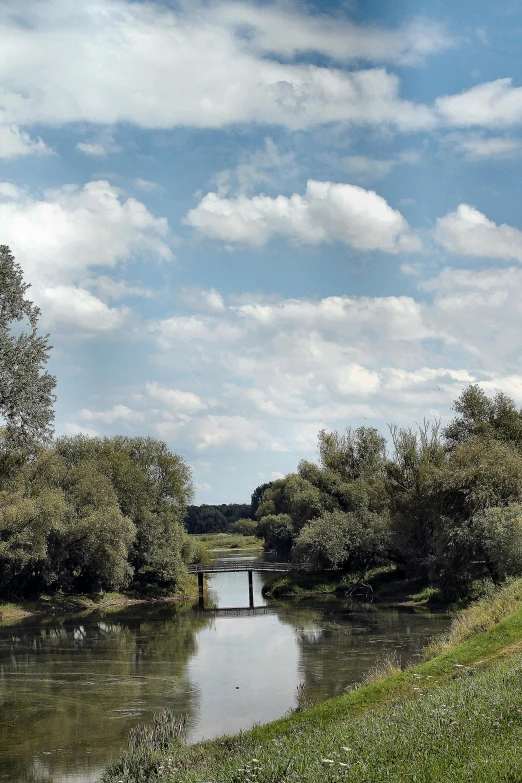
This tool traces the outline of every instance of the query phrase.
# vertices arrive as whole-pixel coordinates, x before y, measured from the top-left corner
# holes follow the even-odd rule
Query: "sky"
[[[9,245],[21,266],[54,347],[49,368],[57,377],[56,434],[149,435],[164,440],[193,467],[198,503],[247,502],[255,486],[294,471],[301,459],[316,459],[317,432],[366,425],[386,432],[388,422],[413,427],[426,417],[450,420],[452,403],[469,383],[478,382],[489,395],[502,390],[522,405],[521,311],[522,271],[522,3],[517,0],[429,0],[286,2],[138,0],[23,0],[0,0],[0,243]]]

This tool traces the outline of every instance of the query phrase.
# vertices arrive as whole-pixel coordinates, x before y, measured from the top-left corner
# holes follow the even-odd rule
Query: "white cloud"
[[[230,447],[246,451],[251,451],[258,448],[274,451],[284,451],[285,447],[279,439],[269,434],[262,426],[260,422],[238,415],[210,415],[190,422],[190,435],[196,442],[198,451],[204,451],[208,449]]]
[[[137,177],[134,181],[135,187],[146,192],[151,192],[159,188],[158,183],[148,180]]]
[[[470,367],[480,367],[492,372],[505,375],[520,370],[522,319],[520,308],[520,292],[522,288],[522,269],[517,266],[504,269],[488,269],[480,271],[446,268],[437,277],[419,284],[421,288],[432,294],[434,300],[428,316],[457,348],[465,352],[465,364]]]
[[[110,308],[87,290],[74,286],[56,285],[52,287],[46,286],[39,288],[37,298],[43,309],[43,323],[64,322],[88,332],[97,332],[111,330],[122,326],[131,313],[127,307]]]
[[[377,25],[357,25],[344,18],[307,13],[296,4],[272,4],[261,6],[239,2],[215,4],[214,17],[234,28],[247,37],[249,45],[264,53],[272,53],[289,58],[311,52],[319,53],[341,62],[362,59],[377,62],[393,62],[403,65],[420,65],[428,56],[440,53],[456,45],[456,40],[443,25],[419,18],[408,23],[395,30],[390,30]]]
[[[39,138],[35,140],[31,138],[29,134],[13,124],[0,124],[0,159],[9,159],[34,154],[41,155],[52,154],[50,148]]]
[[[510,158],[518,156],[522,150],[522,140],[503,136],[497,136],[485,137],[481,134],[476,133],[468,134],[452,133],[447,136],[445,141],[453,145],[457,151],[462,152],[468,159],[475,160],[506,158]]]
[[[206,289],[196,286],[191,287],[185,287],[176,293],[176,300],[198,312],[204,311],[213,312],[217,312],[226,310],[223,298],[215,288]]]
[[[37,197],[9,183],[0,184],[0,234],[4,243],[8,244],[22,267],[26,278],[33,286],[32,293],[37,303],[42,305],[45,320],[63,321],[90,330],[111,329],[121,325],[127,313],[126,308],[111,309],[87,290],[90,270],[97,267],[114,267],[142,254],[161,260],[172,258],[167,219],[154,217],[139,200],[124,197],[120,191],[105,181],[93,181],[82,187],[68,185],[45,191],[42,197]]]
[[[112,153],[117,153],[122,151],[123,147],[114,142],[114,137],[110,134],[106,133],[104,134],[100,134],[87,142],[79,142],[75,145],[77,149],[87,155],[93,157],[104,157]]]
[[[376,193],[353,185],[309,180],[304,197],[297,193],[288,198],[281,195],[273,198],[261,195],[250,198],[241,195],[234,199],[221,198],[216,192],[205,195],[196,208],[189,211],[185,221],[205,235],[229,242],[237,242],[259,247],[274,237],[279,236],[310,244],[339,241],[358,250],[378,250],[394,253],[419,250],[421,246],[420,240],[412,234],[403,216]]]
[[[162,345],[169,346],[179,341],[186,341],[199,340],[207,342],[226,341],[234,341],[242,334],[239,327],[233,324],[225,323],[216,320],[212,321],[194,316],[174,316],[154,322],[149,327],[151,332],[157,334]]]
[[[456,95],[438,97],[436,101],[436,108],[444,121],[449,125],[466,127],[477,126],[492,128],[505,128],[520,124],[522,120],[522,87],[512,87],[512,78],[502,78],[494,81],[483,83],[473,87]]]
[[[226,195],[232,190],[242,194],[247,194],[252,191],[255,186],[262,184],[272,186],[280,184],[282,180],[294,177],[298,171],[294,152],[282,153],[272,139],[266,137],[264,148],[248,153],[243,153],[238,164],[232,169],[223,170],[214,178],[220,195]]]
[[[504,259],[515,259],[522,262],[522,231],[505,224],[498,225],[489,219],[475,208],[466,204],[460,204],[456,210],[437,220],[434,236],[435,240],[449,251],[459,255]]]
[[[117,421],[139,421],[143,420],[143,414],[135,411],[122,404],[116,404],[111,410],[105,411],[93,411],[87,408],[80,410],[80,416],[87,421],[98,421],[107,424],[111,424]]]
[[[155,293],[150,289],[140,285],[133,285],[128,283],[123,280],[117,280],[104,275],[98,277],[89,279],[88,282],[89,287],[94,288],[104,297],[111,299],[120,299],[126,297],[133,297],[152,298]]]
[[[243,2],[205,6],[185,4],[177,12],[162,4],[126,2],[122,0],[88,0],[73,7],[65,0],[30,0],[21,7],[4,4],[0,7],[0,46],[4,55],[0,68],[1,106],[0,121],[7,125],[61,125],[75,121],[110,126],[126,121],[146,128],[168,128],[176,126],[222,127],[231,123],[269,123],[293,129],[307,128],[332,122],[384,125],[406,130],[432,127],[436,119],[431,109],[399,98],[399,78],[380,67],[351,72],[299,62],[281,62],[266,56],[263,41],[272,49],[276,38],[269,32],[279,11],[272,5],[255,7]],[[418,22],[394,33],[341,23],[334,38],[325,32],[322,18],[294,10],[290,15],[292,22],[282,38],[294,39],[293,52],[298,52],[301,46],[295,39],[299,24],[304,31],[305,50],[334,54],[332,43],[345,60],[347,52],[373,61],[419,62],[425,55],[444,50],[452,42],[438,25]],[[244,14],[250,16],[250,42],[244,34]],[[349,38],[340,34],[340,30],[351,32]]]
[[[153,399],[161,402],[175,411],[190,413],[204,409],[208,406],[194,393],[182,391],[178,389],[171,389],[160,386],[154,382],[146,382],[146,388],[147,394]]]
[[[72,436],[77,435],[85,435],[89,437],[95,437],[99,435],[98,431],[92,428],[86,427],[74,422],[67,422],[64,426],[65,433]]]

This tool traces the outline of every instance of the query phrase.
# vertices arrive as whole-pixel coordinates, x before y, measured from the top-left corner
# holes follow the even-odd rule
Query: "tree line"
[[[148,437],[91,438],[84,436],[52,438],[56,380],[45,370],[51,349],[48,335],[38,334],[39,309],[27,298],[28,285],[7,246],[0,246],[0,531],[0,594],[17,597],[60,590],[70,592],[120,589],[127,586],[162,585],[174,590],[182,587],[187,563],[200,555],[186,532],[212,532],[219,529],[236,532],[256,532],[277,555],[314,566],[363,573],[372,566],[394,562],[409,577],[417,577],[441,588],[448,597],[459,596],[522,573],[522,413],[505,393],[490,397],[476,384],[466,388],[453,406],[457,417],[443,430],[437,421],[413,429],[390,425],[391,452],[384,436],[372,427],[347,428],[346,433],[320,431],[318,445],[318,464],[303,459],[293,474],[256,488],[250,504],[189,507],[193,494],[192,474],[182,457],[171,452],[165,443]]]
[[[468,386],[454,404],[455,419],[442,430],[439,422],[426,423],[415,429],[390,425],[391,455],[388,451],[386,438],[373,427],[348,428],[345,433],[320,431],[318,445],[318,465],[303,459],[296,472],[274,482],[264,493],[256,514],[259,531],[267,547],[300,563],[363,573],[370,567],[385,563],[396,563],[407,577],[419,578],[438,587],[449,599],[468,594],[522,573],[522,412],[503,392],[489,398],[477,384]]]

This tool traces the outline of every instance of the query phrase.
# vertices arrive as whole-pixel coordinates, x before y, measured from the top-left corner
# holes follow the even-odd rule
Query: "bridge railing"
[[[188,567],[188,573],[203,573],[241,571],[251,571],[286,572],[295,567],[292,563],[261,562],[229,561],[227,562],[214,562],[207,564],[190,564]]]

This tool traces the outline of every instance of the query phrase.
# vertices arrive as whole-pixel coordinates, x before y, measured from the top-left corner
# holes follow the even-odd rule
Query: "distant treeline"
[[[215,505],[205,504],[188,506],[185,521],[185,526],[188,533],[193,534],[224,533],[228,532],[248,534],[255,534],[257,527],[255,520],[256,513],[264,492],[272,486],[272,481],[256,487],[251,497],[251,504],[241,504],[235,503]],[[246,521],[251,521],[250,525]]]

